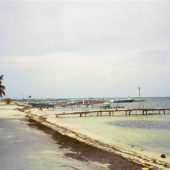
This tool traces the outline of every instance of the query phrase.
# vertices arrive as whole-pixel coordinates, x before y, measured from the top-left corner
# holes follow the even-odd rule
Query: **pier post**
[[[131,111],[129,111],[129,115],[131,115]]]

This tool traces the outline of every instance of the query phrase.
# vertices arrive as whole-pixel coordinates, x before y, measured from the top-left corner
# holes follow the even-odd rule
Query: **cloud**
[[[95,49],[99,50],[102,47],[110,47],[122,49],[127,48],[136,49],[134,48],[146,49],[169,46],[169,27],[170,29],[169,18],[170,13],[169,10],[170,2],[119,2],[113,2],[108,2],[33,2],[19,2],[3,3],[0,11],[1,24],[0,31],[2,39],[1,40],[2,54],[28,55],[32,55],[36,54],[41,55],[50,53],[71,51],[92,51]]]
[[[5,74],[5,81],[8,91],[8,95],[20,97],[25,93],[29,94],[33,94],[38,97],[62,97],[67,96],[71,97],[92,96],[121,96],[136,95],[136,89],[139,85],[143,86],[146,95],[165,95],[169,94],[169,88],[167,85],[170,81],[168,74],[170,66],[170,58],[169,43],[170,37],[169,33],[170,27],[169,21],[170,11],[169,12],[170,2],[166,1],[146,2],[147,1],[134,2],[103,1],[97,2],[80,2],[76,1],[72,2],[50,1],[38,2],[22,2],[0,2],[0,72]],[[151,87],[157,88],[151,91]],[[162,84],[164,84],[164,88],[162,90]]]
[[[57,53],[41,56],[17,56],[1,57],[0,60],[1,65],[0,70],[4,74],[6,79],[10,79],[12,82],[6,82],[9,89],[10,89],[12,84],[18,91],[20,97],[22,93],[33,94],[40,97],[46,96],[47,97],[51,96],[52,97],[58,96],[63,97],[74,97],[87,96],[85,97],[94,96],[113,96],[110,94],[121,96],[135,95],[136,93],[135,89],[139,85],[145,87],[147,83],[149,90],[154,83],[161,88],[162,86],[159,81],[161,79],[161,83],[169,82],[168,73],[170,65],[170,62],[159,64],[154,62],[150,63],[142,63],[137,60],[134,56],[130,57],[126,57],[117,54],[115,57],[110,55],[98,53],[99,54],[79,53]],[[149,94],[149,91],[145,91]],[[163,94],[166,92],[162,92]]]

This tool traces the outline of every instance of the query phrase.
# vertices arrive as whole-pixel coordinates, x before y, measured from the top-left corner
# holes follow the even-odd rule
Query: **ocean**
[[[130,140],[128,136],[126,139],[126,134],[122,140],[122,137],[117,136],[117,140],[123,141],[126,145],[140,148],[154,154],[161,155],[162,153],[166,155],[169,160],[170,154],[170,111],[166,111],[168,112],[165,115],[161,114],[161,115],[139,116],[134,116],[123,118],[121,118],[111,122],[109,123],[114,127],[116,127],[118,131],[124,129],[126,129],[127,133],[130,137],[131,138]],[[141,108],[170,108],[170,98],[168,97],[152,97],[148,98],[142,98],[146,101],[141,102]],[[132,108],[138,108],[140,104],[136,103],[127,103],[129,104],[124,104],[125,107]]]
[[[145,97],[141,99],[143,99],[143,100],[145,101],[140,103],[140,108],[170,108],[170,97]],[[134,102],[130,103],[126,103],[122,105],[128,108],[137,108],[139,107],[139,103],[137,102]]]

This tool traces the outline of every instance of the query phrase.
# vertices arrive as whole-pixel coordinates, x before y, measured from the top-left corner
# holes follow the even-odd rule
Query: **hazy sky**
[[[30,95],[34,98],[43,97],[91,97],[138,96],[138,91],[137,87],[140,86],[143,96],[170,96],[170,1],[98,1],[96,0],[92,2],[88,1],[35,1],[16,1],[0,1],[0,74],[4,74],[4,81],[7,97],[15,97],[19,98]]]

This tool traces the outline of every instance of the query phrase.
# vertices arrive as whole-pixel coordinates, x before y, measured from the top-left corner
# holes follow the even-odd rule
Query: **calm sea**
[[[167,114],[163,115],[139,116],[135,116],[129,117],[125,119],[117,119],[116,121],[110,122],[113,126],[122,129],[126,129],[127,132],[131,137],[130,141],[129,138],[126,140],[126,135],[123,142],[130,146],[136,146],[138,147],[146,150],[153,153],[157,153],[159,156],[162,152],[166,154],[169,159],[170,157],[170,111],[167,111]],[[149,98],[144,98],[145,102],[141,102],[141,108],[170,108],[170,97],[151,97]],[[123,106],[130,108],[137,108],[139,107],[139,103],[126,103],[128,104],[123,104]]]
[[[170,108],[170,97],[146,97],[141,99],[145,100],[142,102],[140,102],[140,107],[143,108]],[[137,108],[139,107],[139,103],[137,102],[133,102],[131,103],[119,103],[118,105],[127,107],[128,108]],[[115,99],[123,99],[121,98],[112,98]],[[109,99],[111,98],[107,99],[107,101],[111,100]],[[116,105],[118,104],[114,104],[112,105]]]

